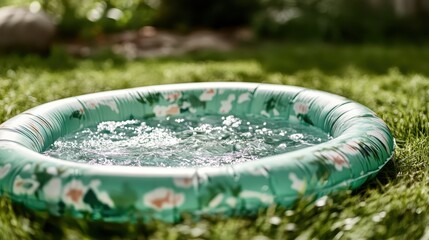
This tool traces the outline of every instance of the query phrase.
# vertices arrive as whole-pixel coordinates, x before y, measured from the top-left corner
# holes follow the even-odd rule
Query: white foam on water
[[[328,134],[315,127],[301,124],[291,123],[281,118],[269,118],[262,116],[248,116],[242,117],[232,116],[209,115],[200,117],[192,116],[153,118],[141,120],[130,120],[118,122],[108,121],[60,138],[47,149],[44,154],[61,159],[98,165],[150,166],[169,167],[217,166],[252,161],[260,158],[292,151],[324,142],[330,139]]]

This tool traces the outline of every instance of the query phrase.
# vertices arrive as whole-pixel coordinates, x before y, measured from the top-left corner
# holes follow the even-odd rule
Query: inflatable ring
[[[0,193],[33,209],[47,211],[54,214],[116,222],[157,219],[169,222],[179,221],[184,214],[198,216],[209,214],[236,215],[252,213],[272,204],[289,207],[302,196],[321,196],[337,190],[357,188],[373,176],[394,156],[394,140],[386,124],[371,110],[346,98],[324,92],[289,86],[249,83],[189,83],[146,87],[97,93],[74,97],[47,103],[27,111],[7,121],[0,126]],[[180,114],[233,114],[251,114],[282,117],[286,120],[314,125],[333,136],[331,140],[308,148],[243,163],[216,167],[172,168],[150,167],[97,166],[51,158],[40,153],[53,143],[57,138],[103,121],[120,121],[137,118],[142,119],[157,115]]]

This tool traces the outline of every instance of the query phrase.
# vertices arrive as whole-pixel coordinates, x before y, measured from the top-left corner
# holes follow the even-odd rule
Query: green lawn
[[[306,200],[299,202],[294,208],[287,210],[273,206],[254,217],[225,219],[219,218],[206,218],[196,222],[186,219],[181,223],[172,225],[156,222],[148,224],[109,224],[49,216],[44,213],[35,213],[20,206],[13,205],[5,198],[0,199],[0,239],[159,239],[188,239],[192,238],[229,239],[349,239],[366,238],[381,239],[394,238],[399,239],[429,237],[429,171],[427,167],[429,161],[429,46],[338,46],[318,44],[265,43],[247,46],[229,53],[200,52],[181,57],[134,61],[126,61],[107,52],[86,60],[71,59],[57,47],[50,58],[8,56],[0,58],[0,123],[27,109],[55,99],[99,91],[157,84],[204,81],[237,81],[260,82],[294,85],[323,90],[342,95],[368,106],[380,115],[388,124],[397,140],[396,159],[381,172],[378,177],[357,191],[339,193],[318,202],[317,206]]]

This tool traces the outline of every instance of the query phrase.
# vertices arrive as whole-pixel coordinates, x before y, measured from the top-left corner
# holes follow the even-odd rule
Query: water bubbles
[[[294,141],[298,141],[303,139],[304,137],[304,135],[300,133],[298,133],[290,135],[289,139],[293,140]]]
[[[181,123],[185,121],[185,119],[181,118],[179,118],[174,120],[176,121],[174,122]]]
[[[264,157],[296,150],[328,140],[329,136],[320,130],[310,126],[305,126],[293,123],[289,123],[280,118],[245,117],[210,115],[204,116],[172,116],[161,118],[151,118],[143,120],[111,121],[103,122],[97,125],[63,137],[58,140],[44,153],[50,156],[68,160],[98,165],[152,166],[165,167],[218,166],[229,164],[235,164],[254,160]]]
[[[286,143],[282,143],[278,145],[278,148],[281,149],[286,149],[287,146]]]
[[[226,126],[230,126],[236,128],[240,126],[242,121],[238,118],[231,115],[224,118],[223,117],[224,121],[221,123]]]
[[[234,144],[233,147],[233,151],[240,151],[242,148],[240,144]]]

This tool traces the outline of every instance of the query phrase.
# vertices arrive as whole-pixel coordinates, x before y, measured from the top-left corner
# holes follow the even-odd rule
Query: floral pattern
[[[231,208],[234,208],[237,204],[237,200],[235,197],[231,196],[226,196],[226,195],[222,193],[218,193],[208,204],[208,208],[214,209],[217,208],[223,204],[225,204]]]
[[[180,107],[176,104],[171,104],[173,105],[165,106],[160,106],[158,105],[153,108],[154,112],[157,117],[171,116],[175,115],[180,114]]]
[[[197,111],[197,109],[193,107],[192,107],[191,103],[187,102],[188,101],[183,101],[182,104],[181,109],[186,110],[187,110],[192,113],[196,113]]]
[[[9,173],[11,169],[11,164],[7,164],[3,166],[0,169],[0,180],[4,178]]]
[[[305,103],[299,102],[295,102],[293,106],[293,108],[298,119],[299,119],[308,124],[313,125],[314,125],[312,121],[309,117],[308,115],[309,109],[309,105]]]
[[[182,93],[180,92],[171,92],[173,93],[169,93],[165,95],[164,94],[164,98],[169,102],[174,102],[178,100],[182,97]]]
[[[214,197],[209,203],[208,206],[211,208],[215,208],[219,206],[222,202],[224,198],[224,194],[220,193]]]
[[[232,108],[232,103],[235,99],[236,98],[235,95],[231,94],[230,94],[226,100],[221,101],[221,106],[219,112],[223,114],[225,114],[229,113]]]
[[[234,197],[228,197],[225,202],[230,206],[228,207],[234,208],[237,204],[237,199]]]
[[[63,192],[62,199],[65,204],[69,206],[73,206],[75,209],[80,210],[89,210],[89,206],[84,202],[84,196],[86,192],[88,189],[81,181],[77,180],[71,180],[69,183],[64,186],[64,190]]]
[[[305,180],[301,180],[295,173],[290,173],[289,176],[289,178],[292,182],[291,188],[295,190],[299,193],[304,193],[306,188],[306,184]]]
[[[166,188],[159,188],[145,194],[143,198],[143,200],[144,204],[156,210],[170,209],[171,208],[177,207],[183,204],[185,200],[185,195],[182,193],[175,193],[174,190]]]
[[[354,155],[359,153],[360,152],[359,149],[361,148],[360,143],[359,141],[355,140],[349,140],[351,141],[347,141],[340,149],[342,152],[347,154]]]
[[[206,90],[200,95],[199,99],[202,101],[211,101],[216,94],[216,90],[211,88]]]
[[[97,179],[93,180],[87,185],[79,180],[74,179],[65,185],[61,195],[62,201],[67,206],[71,206],[75,209],[81,211],[86,211],[91,212],[94,208],[98,208],[102,207],[107,208],[114,208],[115,204],[106,191],[100,191],[99,188],[101,184],[101,181]],[[50,192],[46,189],[46,193],[50,194],[51,198],[57,197],[58,192]],[[51,183],[51,185],[58,183],[56,182]]]
[[[107,205],[108,207],[112,208],[116,205],[114,203],[107,192],[105,191],[100,191],[99,188],[101,185],[101,181],[97,179],[96,180],[92,180],[89,185],[90,185],[91,189],[94,191],[98,201],[99,201],[103,204]]]
[[[194,179],[192,178],[175,178],[174,181],[175,186],[177,186],[183,188],[189,188],[193,186],[194,184]]]
[[[252,175],[255,176],[262,176],[267,177],[269,176],[269,172],[268,167],[261,168],[255,167],[253,167],[246,170]]]
[[[32,195],[35,193],[39,186],[40,185],[39,182],[32,178],[25,178],[25,179],[18,175],[15,179],[13,183],[13,193],[17,195]]]
[[[240,193],[240,197],[246,199],[250,199],[255,198],[259,200],[263,203],[268,204],[272,204],[274,201],[274,196],[272,195],[259,192],[255,191],[243,191]]]
[[[270,117],[270,114],[265,110],[263,110],[259,113],[262,115],[268,117]]]
[[[246,92],[248,93],[242,93],[238,98],[238,99],[237,103],[240,104],[245,102],[250,101],[250,93]]]
[[[93,100],[85,102],[85,106],[89,109],[93,110],[100,106],[104,106],[103,105],[108,107],[114,112],[118,114],[119,114],[119,109],[115,101],[113,100],[106,100],[98,101]]]
[[[327,151],[319,152],[318,155],[320,157],[329,164],[333,165],[337,171],[341,171],[345,168],[350,168],[350,164],[348,158],[340,153],[334,150],[325,150]]]
[[[300,102],[296,102],[293,107],[295,112],[298,116],[300,114],[304,115],[308,113],[309,109],[308,105],[304,103]]]
[[[22,169],[22,171],[26,171],[27,172],[31,171],[32,167],[32,164],[28,164],[24,165],[24,167]]]
[[[43,187],[43,191],[45,199],[50,202],[57,202],[60,200],[61,196],[62,186],[62,182],[60,178],[53,178]]]
[[[275,116],[279,116],[280,115],[279,111],[275,108],[271,111],[273,111],[273,115]]]
[[[58,175],[58,169],[56,167],[52,166],[51,166],[47,168],[46,171],[47,173],[54,176]]]

